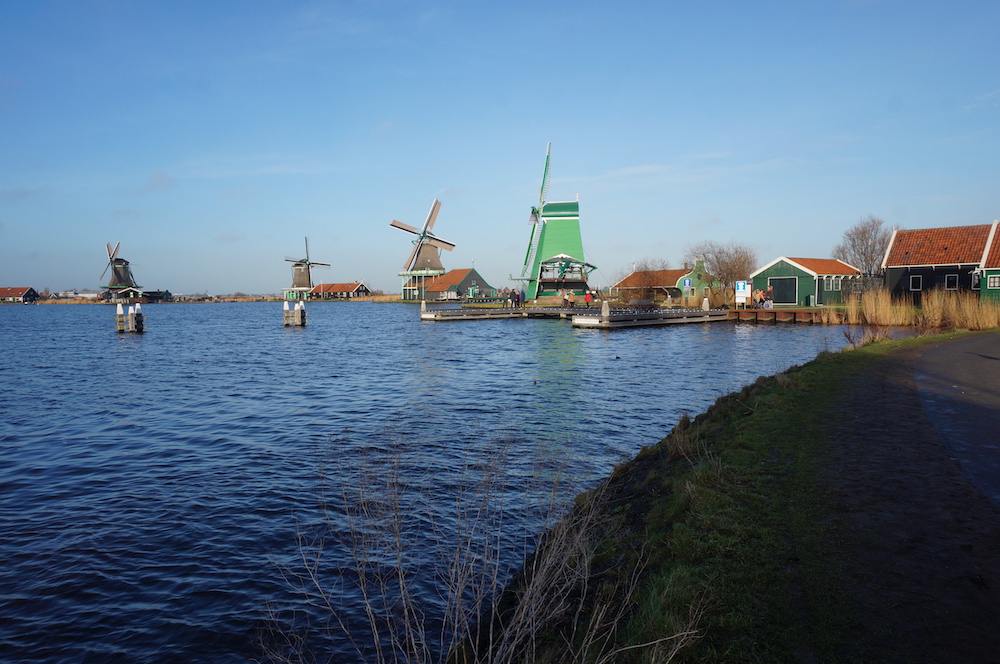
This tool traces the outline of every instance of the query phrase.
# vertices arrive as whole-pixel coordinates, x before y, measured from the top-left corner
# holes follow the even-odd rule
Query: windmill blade
[[[412,251],[403,267],[403,271],[411,271],[412,266],[415,261],[417,254],[422,243],[421,241],[416,241],[418,242],[414,242],[413,250]]]
[[[393,220],[390,224],[392,227],[415,234],[420,234],[420,230],[416,228],[403,223],[396,220]]]
[[[432,230],[439,212],[441,205],[440,201],[438,199],[434,199],[426,220],[423,227],[423,233]]]
[[[298,259],[287,256],[286,255],[285,260],[285,261],[295,263],[299,263],[304,264],[308,262],[307,259]]]
[[[308,262],[309,260],[309,246],[308,237],[305,237],[305,254],[306,256],[305,261]]]
[[[550,159],[551,141],[547,145],[546,156],[541,187],[540,189],[539,204],[539,208],[545,203],[549,181],[550,163]]]
[[[110,260],[112,260],[112,261],[116,258],[120,248],[120,242],[121,241],[117,242],[110,256]]]
[[[447,250],[452,251],[456,244],[436,237],[430,236],[426,238],[425,242],[435,247]]]
[[[107,272],[107,270],[111,267],[112,263],[110,259],[104,270],[98,279],[102,280]]]
[[[314,267],[320,267],[327,268],[331,267],[331,264],[327,263],[317,262],[311,262],[310,265]]]

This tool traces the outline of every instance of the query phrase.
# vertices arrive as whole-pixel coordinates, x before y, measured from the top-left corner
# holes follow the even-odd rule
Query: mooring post
[[[122,303],[118,303],[116,306],[115,327],[116,331],[120,333],[126,332],[126,319]]]
[[[306,315],[305,304],[303,300],[298,303],[297,318],[297,324],[302,327],[306,326]]]
[[[292,313],[289,307],[289,303],[286,299],[283,304],[283,323],[285,327],[292,325]]]
[[[709,311],[710,309],[709,299],[707,297],[703,298],[702,306],[702,310],[705,311]]]
[[[601,308],[601,317],[603,322],[608,322],[610,315],[610,305],[608,300],[603,300]]]
[[[137,302],[133,312],[130,307],[131,319],[131,331],[134,333],[143,333],[144,327],[144,318],[141,309],[141,304]]]
[[[425,313],[427,310],[426,304],[426,300],[422,300],[421,303],[421,307],[420,309],[421,313]]]

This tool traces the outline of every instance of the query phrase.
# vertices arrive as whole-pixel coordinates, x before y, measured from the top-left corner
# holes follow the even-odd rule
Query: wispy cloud
[[[140,193],[146,193],[158,190],[167,189],[174,187],[175,183],[174,179],[169,175],[162,171],[157,171],[151,175],[144,186],[140,189]]]
[[[0,200],[9,201],[14,201],[28,199],[41,194],[44,190],[39,187],[13,187],[15,188],[0,189]]]
[[[1000,106],[1000,89],[997,89],[990,92],[976,96],[972,101],[964,106],[964,110],[971,110],[983,107],[987,107],[994,108]]]

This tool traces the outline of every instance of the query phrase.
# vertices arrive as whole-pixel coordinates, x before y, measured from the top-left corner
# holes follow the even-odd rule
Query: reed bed
[[[887,290],[868,291],[859,296],[855,294],[848,297],[842,310],[831,310],[820,315],[820,321],[826,324],[844,323],[851,326],[886,327],[916,326],[929,331],[946,330],[982,330],[1000,327],[1000,303],[981,300],[978,293],[938,290],[924,292],[921,305],[917,307],[908,298],[893,298]]]

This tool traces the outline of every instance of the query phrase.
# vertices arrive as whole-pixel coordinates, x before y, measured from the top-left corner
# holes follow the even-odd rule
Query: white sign
[[[735,296],[736,304],[745,304],[749,298],[749,289],[747,281],[737,281],[735,284]]]
[[[685,278],[683,281],[683,285],[686,289],[687,288],[691,287],[692,283],[692,282],[691,278]]]

